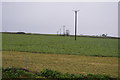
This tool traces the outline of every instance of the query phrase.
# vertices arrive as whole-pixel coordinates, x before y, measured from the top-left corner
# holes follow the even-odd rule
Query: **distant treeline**
[[[7,34],[20,34],[33,35],[39,35],[52,36],[57,36],[55,35],[57,34],[43,34],[31,33],[19,32],[0,32],[0,33]],[[96,36],[84,35],[77,35],[77,37],[84,37],[97,38],[109,38],[116,39],[120,39],[120,37],[116,37],[108,36],[105,37],[101,36]],[[69,37],[74,37],[74,35],[69,35]],[[63,35],[57,35],[58,36],[65,36]]]
[[[109,38],[116,39],[120,39],[120,37],[116,37],[108,36],[105,37],[101,36],[95,36],[83,35],[78,35],[78,37],[84,37],[97,38]]]
[[[3,32],[1,33],[10,34],[27,34],[24,32]]]

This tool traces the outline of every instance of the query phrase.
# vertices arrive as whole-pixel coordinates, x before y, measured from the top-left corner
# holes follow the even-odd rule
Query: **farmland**
[[[68,72],[69,73],[80,74],[78,73],[85,74],[90,74],[88,73],[97,74],[105,74],[109,75],[113,77],[118,77],[118,39],[100,38],[95,38],[81,37],[77,37],[77,39],[75,42],[74,37],[66,36],[45,35],[41,35],[25,34],[2,34],[2,55],[3,67],[5,68],[9,67],[22,68],[26,68],[30,70],[31,71],[38,71],[38,72],[44,69],[50,69],[59,71],[64,73]]]
[[[118,55],[118,39],[113,39],[95,38],[79,37],[78,36],[76,41],[75,42],[74,37],[55,36],[50,35],[52,36],[37,35],[33,35],[17,34],[3,34],[2,36],[2,40],[3,42],[2,47],[3,51],[14,51],[29,52],[40,53],[44,53],[61,54],[74,54],[78,55],[93,56],[106,56],[117,57]]]
[[[88,73],[97,74],[104,74],[109,75],[113,77],[117,77],[118,75],[118,58],[114,57],[99,57],[87,56],[71,55],[52,54],[48,54],[40,53],[42,54],[36,53],[21,52],[11,51],[3,51],[3,57],[2,55],[3,63],[3,67],[5,68],[10,67],[23,68],[27,68],[27,69],[35,72],[39,72],[44,69],[49,69],[56,70],[63,73],[67,73],[65,72],[76,74],[90,74]],[[26,58],[27,60],[27,65],[26,62]]]

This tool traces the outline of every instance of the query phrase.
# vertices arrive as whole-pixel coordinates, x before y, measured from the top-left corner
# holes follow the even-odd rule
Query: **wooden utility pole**
[[[75,14],[75,39],[76,41],[77,29],[77,12],[80,10],[74,10]]]
[[[65,36],[65,25],[63,25],[63,36]]]

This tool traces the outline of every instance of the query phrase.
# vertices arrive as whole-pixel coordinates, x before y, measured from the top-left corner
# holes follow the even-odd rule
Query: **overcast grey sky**
[[[67,27],[65,28],[70,30],[70,34],[74,34],[74,14],[73,10],[79,9],[80,10],[78,13],[78,30],[77,34],[80,35],[78,34],[100,35],[104,33],[109,35],[112,36],[117,36],[118,34],[118,3],[116,2],[60,2],[38,2],[3,2],[2,5],[2,31],[21,31],[35,33],[39,33],[56,34],[58,30],[59,31],[60,27],[62,29],[64,24]]]

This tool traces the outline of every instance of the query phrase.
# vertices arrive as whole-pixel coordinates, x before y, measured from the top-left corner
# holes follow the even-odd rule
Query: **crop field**
[[[88,73],[97,74],[104,74],[109,75],[113,77],[118,77],[118,58],[116,57],[101,57],[87,56],[71,55],[54,54],[48,54],[40,53],[42,54],[36,53],[23,52],[9,51],[3,51],[3,57],[2,55],[3,63],[3,67],[5,68],[10,67],[23,68],[27,68],[27,69],[35,72],[39,72],[44,69],[50,69],[59,71],[64,73],[69,72],[67,73],[82,74],[90,74]]]
[[[74,37],[66,36],[45,35],[27,34],[2,34],[2,60],[3,64],[1,65],[5,68],[10,67],[22,68],[26,68],[30,70],[31,71],[38,71],[38,72],[44,69],[50,69],[59,71],[64,73],[65,72],[77,74],[81,73],[82,74],[87,74],[91,73],[96,74],[105,74],[109,75],[113,77],[118,77],[118,61],[119,57],[118,52],[118,39],[102,38],[97,38],[81,37],[77,37],[77,39],[75,42]]]
[[[3,44],[2,45],[2,50],[5,51],[15,51],[28,52],[41,53],[64,54],[73,54],[89,56],[105,56],[114,57],[118,57],[118,39],[114,39],[100,38],[93,38],[81,37],[77,37],[77,39],[75,42],[74,37],[57,36],[54,36],[50,35],[52,36],[38,35],[33,35],[17,34],[3,34],[2,37]]]

